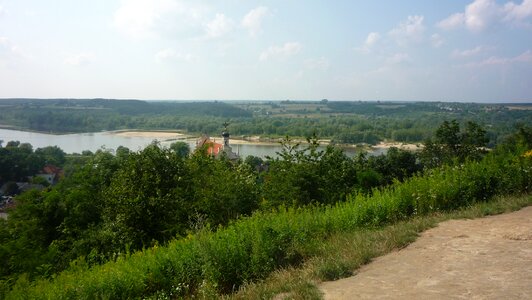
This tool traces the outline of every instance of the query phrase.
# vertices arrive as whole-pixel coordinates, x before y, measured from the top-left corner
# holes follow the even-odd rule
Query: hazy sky
[[[281,99],[392,100],[532,102],[532,0],[499,1],[489,0],[407,0],[403,1],[313,0],[246,1],[242,0],[208,1],[166,0],[0,0],[0,97],[34,97],[172,99]]]

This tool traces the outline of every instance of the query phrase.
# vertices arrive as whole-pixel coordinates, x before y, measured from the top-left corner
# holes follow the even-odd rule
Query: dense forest
[[[314,134],[337,143],[362,143],[375,144],[383,140],[391,140],[403,142],[420,143],[431,137],[433,133],[443,121],[455,119],[462,125],[471,120],[486,129],[492,147],[496,142],[502,142],[506,136],[512,133],[517,124],[532,124],[531,104],[484,104],[464,103],[406,102],[309,101],[222,102],[218,101],[184,102],[92,99],[88,100],[70,99],[0,99],[0,125],[29,130],[57,133],[78,132],[91,132],[104,130],[133,129],[159,130],[164,129],[185,131],[191,134],[203,134],[218,135],[222,123],[229,120],[231,124],[231,132],[238,136],[282,137],[288,135],[295,138],[303,138]]]
[[[122,147],[113,154],[102,150],[77,156],[65,156],[58,148],[32,150],[31,145],[8,141],[0,150],[2,170],[11,170],[0,178],[2,183],[32,174],[31,162],[41,164],[51,160],[69,170],[60,182],[41,191],[32,190],[16,196],[17,207],[9,211],[9,220],[0,220],[0,295],[15,298],[38,298],[51,296],[69,298],[132,298],[153,296],[162,290],[175,291],[177,296],[193,296],[206,283],[218,293],[229,293],[245,282],[262,278],[277,268],[300,263],[307,255],[299,247],[307,241],[327,232],[349,227],[379,226],[420,214],[452,209],[490,199],[493,195],[529,192],[532,188],[532,127],[519,126],[491,151],[487,151],[488,131],[473,121],[462,125],[454,120],[441,122],[421,152],[415,153],[392,148],[386,155],[349,157],[332,145],[320,150],[317,136],[309,136],[307,146],[299,147],[286,138],[278,158],[265,159],[249,157],[237,162],[211,157],[204,148],[190,153],[179,144],[164,148],[155,143],[136,153]],[[70,287],[75,280],[80,288]]]

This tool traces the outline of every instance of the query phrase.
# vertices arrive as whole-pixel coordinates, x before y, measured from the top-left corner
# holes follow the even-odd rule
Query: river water
[[[57,146],[67,153],[80,153],[85,150],[95,151],[103,148],[115,150],[120,146],[126,147],[133,151],[141,150],[155,140],[158,140],[164,146],[168,146],[177,139],[157,139],[153,137],[129,136],[118,135],[116,132],[102,132],[69,134],[59,135],[31,132],[7,129],[0,129],[0,140],[3,140],[3,146],[9,141],[19,141],[22,143],[30,143],[34,149],[50,146]],[[261,157],[270,156],[275,157],[277,152],[281,151],[280,145],[276,144],[266,144],[258,143],[256,144],[231,144],[233,151],[243,157],[250,155]],[[348,156],[353,156],[358,152],[353,148],[346,148],[344,150]],[[195,147],[195,139],[182,139],[190,145],[192,151]],[[379,152],[369,154],[379,154],[383,151]]]

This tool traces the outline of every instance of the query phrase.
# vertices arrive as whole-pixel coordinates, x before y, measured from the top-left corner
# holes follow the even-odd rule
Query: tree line
[[[319,104],[322,110],[318,111],[309,111],[306,106],[313,107],[318,104],[311,102],[273,102],[269,105],[265,104],[242,104],[216,101],[204,102],[151,102],[132,100],[89,99],[85,100],[59,99],[1,99],[2,111],[0,118],[0,124],[16,126],[18,128],[57,133],[74,132],[88,132],[123,129],[170,130],[182,130],[192,134],[203,134],[218,135],[221,123],[231,120],[231,130],[234,135],[247,136],[257,135],[278,138],[287,135],[299,138],[310,136],[315,133],[322,138],[330,139],[335,143],[356,144],[360,143],[375,144],[384,140],[390,140],[411,143],[421,143],[432,136],[440,123],[449,119],[455,119],[462,123],[471,121],[481,125],[486,130],[491,142],[490,146],[502,142],[507,135],[511,134],[516,124],[530,124],[532,120],[531,110],[513,110],[501,105],[493,105],[462,103],[425,103],[334,101]],[[290,110],[279,112],[276,107],[283,107]]]

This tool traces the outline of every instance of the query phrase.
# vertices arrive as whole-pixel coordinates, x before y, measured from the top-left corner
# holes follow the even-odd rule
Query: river
[[[168,146],[177,140],[181,140],[188,143],[192,150],[196,147],[195,139],[187,138],[178,134],[174,138],[162,137],[157,137],[155,132],[153,137],[148,134],[138,135],[125,135],[115,131],[71,134],[58,135],[7,129],[0,129],[0,140],[3,140],[3,146],[9,141],[19,141],[22,143],[30,143],[35,149],[50,146],[57,146],[67,153],[80,153],[85,150],[89,150],[93,152],[103,148],[115,150],[120,146],[126,147],[133,151],[141,150],[155,140],[158,140],[164,146]],[[233,151],[243,157],[250,155],[261,157],[270,156],[275,157],[277,152],[281,151],[281,146],[277,144],[251,143],[241,144],[235,143],[231,144]],[[344,150],[348,156],[353,156],[358,152],[353,148],[345,148]],[[385,152],[380,149],[370,154],[379,154]]]

